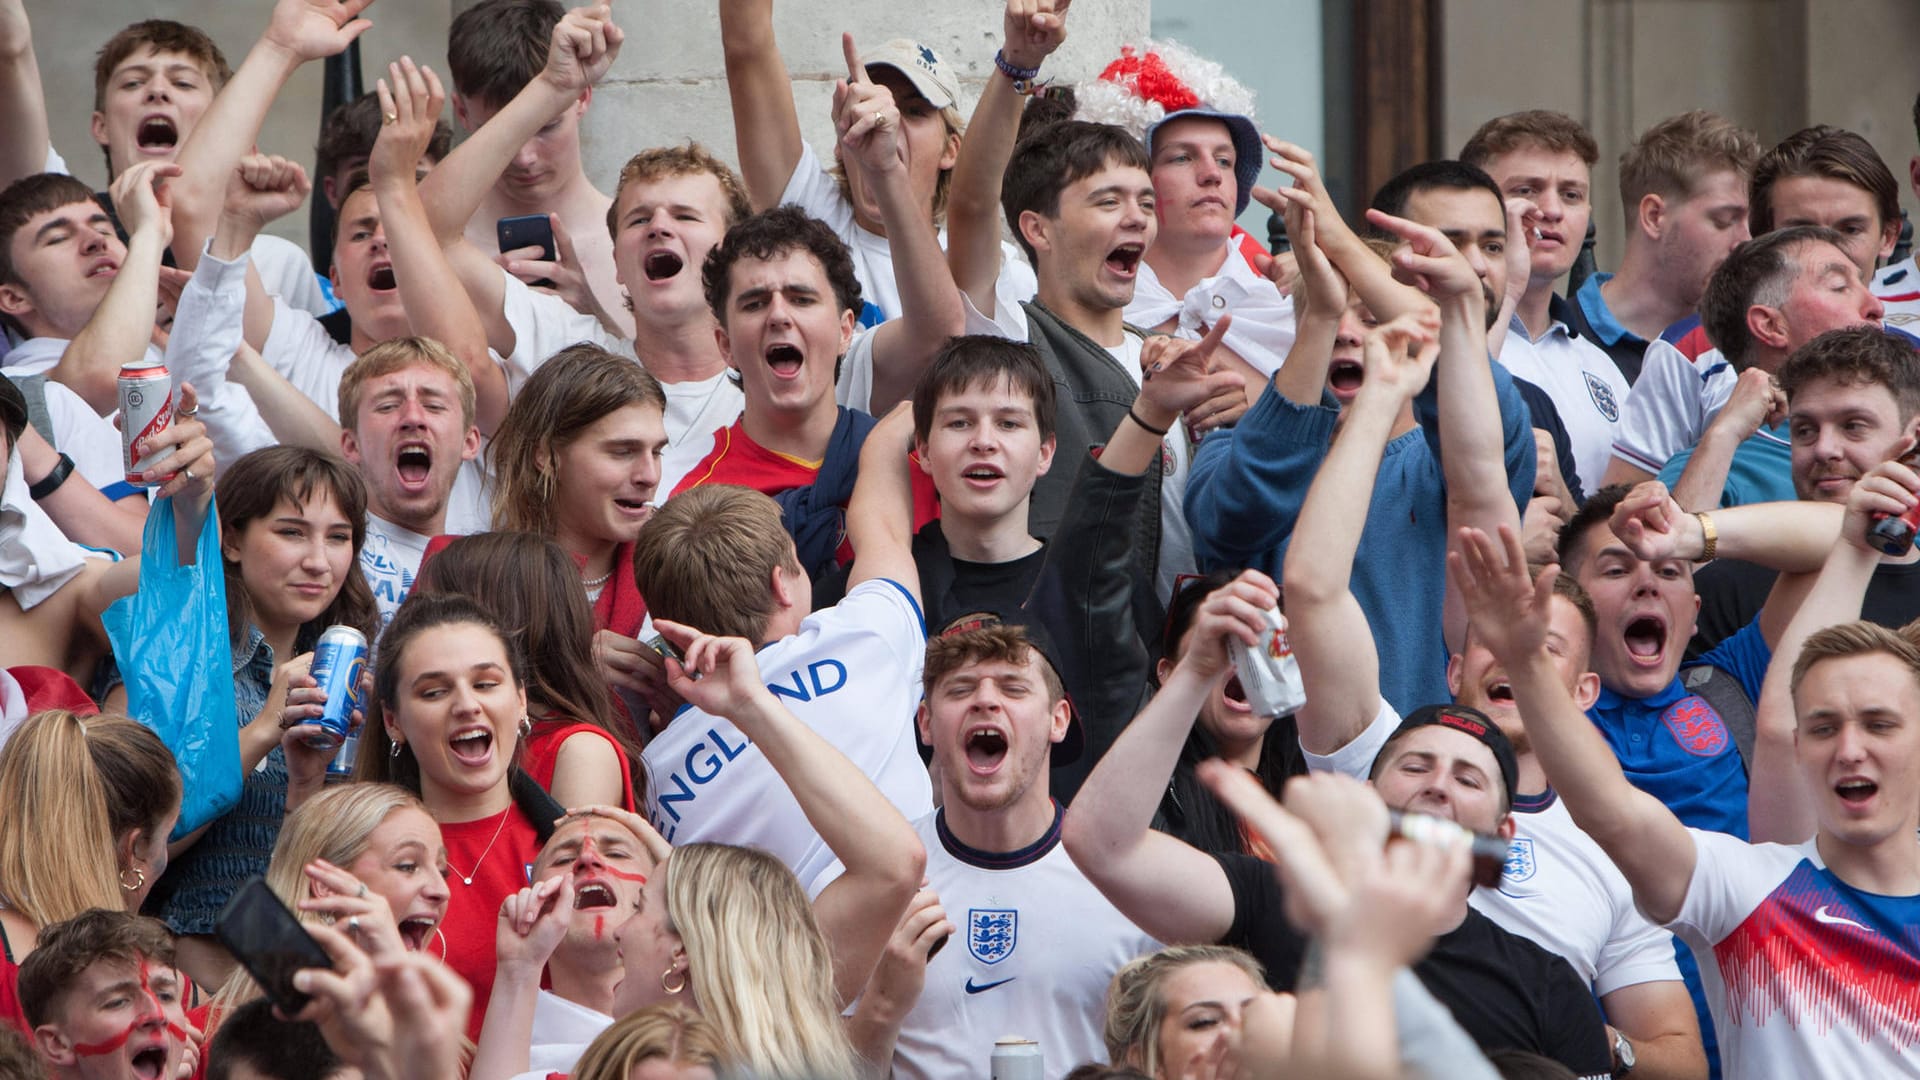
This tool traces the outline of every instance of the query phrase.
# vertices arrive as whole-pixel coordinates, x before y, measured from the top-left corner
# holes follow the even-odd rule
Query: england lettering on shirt
[[[807,616],[797,633],[760,649],[756,658],[764,681],[784,706],[848,757],[909,820],[932,810],[931,784],[915,744],[913,718],[919,698],[925,636],[922,613],[906,589],[891,580],[871,579],[852,589],[840,603]],[[642,757],[648,780],[648,816],[670,843],[709,841],[760,847],[784,861],[814,896],[830,879],[835,859],[805,818],[789,789],[749,739],[728,721],[689,706],[647,745]]]
[[[1695,845],[1696,864],[1679,917],[1669,927],[1695,950],[1719,1035],[1723,1072],[1729,1080],[1754,1080],[1761,1077],[1833,1078],[1876,1077],[1920,1074],[1920,896],[1880,897],[1853,889],[1826,868],[1815,843],[1751,845],[1722,834],[1689,829]]]
[[[360,557],[361,569],[374,595],[383,631],[409,593],[422,561],[430,538],[417,534],[369,513],[365,540]]]

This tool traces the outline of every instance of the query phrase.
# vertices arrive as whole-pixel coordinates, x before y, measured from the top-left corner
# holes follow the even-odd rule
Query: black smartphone
[[[295,916],[259,877],[252,878],[235,891],[216,922],[215,935],[281,1011],[291,1017],[307,1004],[310,996],[294,988],[292,981],[295,972],[308,968],[332,968],[331,958],[301,925]]]
[[[541,260],[556,261],[556,248],[550,220],[547,215],[537,214],[502,218],[496,222],[496,236],[499,250],[503,253],[526,247],[537,246],[542,249]],[[537,287],[553,287],[553,281],[543,278],[529,283]]]

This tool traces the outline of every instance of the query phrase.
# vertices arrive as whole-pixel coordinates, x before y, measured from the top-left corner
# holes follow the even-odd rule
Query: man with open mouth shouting
[[[187,1055],[199,1053],[188,1035],[182,1001],[188,980],[173,966],[173,946],[165,926],[154,920],[124,912],[97,909],[42,930],[37,948],[21,966],[19,989],[37,1050],[59,1080],[175,1080]]]

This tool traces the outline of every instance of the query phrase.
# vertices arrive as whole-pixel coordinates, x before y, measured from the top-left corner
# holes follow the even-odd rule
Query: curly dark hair
[[[723,329],[727,324],[727,309],[731,294],[733,265],[744,257],[767,262],[795,250],[807,252],[820,264],[834,292],[840,311],[861,312],[862,292],[847,246],[826,223],[812,217],[797,205],[787,204],[751,215],[730,227],[721,243],[708,254],[701,272],[706,300]]]

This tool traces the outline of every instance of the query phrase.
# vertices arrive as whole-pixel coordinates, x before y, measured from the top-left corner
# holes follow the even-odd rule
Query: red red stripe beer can
[[[170,373],[164,364],[142,360],[126,363],[117,378],[126,483],[133,486],[152,487],[158,484],[142,482],[139,474],[151,468],[173,452],[171,447],[156,456],[151,454],[136,460],[135,446],[158,435],[171,427],[173,415],[173,399]]]

